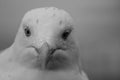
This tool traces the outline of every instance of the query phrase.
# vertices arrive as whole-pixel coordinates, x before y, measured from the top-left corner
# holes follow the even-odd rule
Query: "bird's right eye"
[[[30,37],[31,35],[31,31],[28,25],[25,25],[24,28],[24,30],[26,37]]]

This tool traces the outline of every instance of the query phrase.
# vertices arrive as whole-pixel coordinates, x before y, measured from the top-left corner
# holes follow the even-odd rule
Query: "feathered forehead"
[[[56,21],[60,23],[61,25],[61,23],[73,25],[73,21],[70,15],[65,11],[64,10],[53,7],[48,7],[50,8],[45,7],[47,8],[41,8],[33,9],[27,12],[24,16],[22,22],[31,21],[32,19],[32,23],[34,21],[38,24],[44,24],[51,21],[57,22]]]

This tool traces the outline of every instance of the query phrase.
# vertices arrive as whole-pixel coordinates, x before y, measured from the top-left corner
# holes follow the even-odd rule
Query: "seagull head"
[[[73,20],[70,15],[65,11],[64,10],[53,7],[49,7],[44,8],[39,8],[28,11],[24,16],[20,25],[20,27],[16,36],[15,41],[13,45],[16,58],[16,61],[19,61],[21,64],[22,65],[42,70],[51,71],[65,70],[74,69],[79,63],[79,53],[78,48],[74,39],[74,29]]]

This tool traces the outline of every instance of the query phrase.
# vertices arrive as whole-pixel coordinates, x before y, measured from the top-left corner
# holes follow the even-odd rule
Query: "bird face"
[[[33,10],[27,13],[24,17],[20,26],[20,28],[16,37],[14,46],[16,47],[15,50],[20,52],[15,52],[20,54],[19,55],[17,58],[18,60],[20,56],[20,62],[24,65],[28,64],[30,67],[31,65],[35,68],[38,68],[42,70],[47,70],[51,71],[60,70],[66,70],[72,68],[73,68],[73,66],[77,65],[78,55],[79,55],[78,52],[77,47],[74,40],[73,39],[73,25],[71,22],[72,20],[68,13],[64,12],[66,11],[55,9],[57,8],[50,8],[48,9],[40,9]],[[21,52],[22,54],[18,53]]]

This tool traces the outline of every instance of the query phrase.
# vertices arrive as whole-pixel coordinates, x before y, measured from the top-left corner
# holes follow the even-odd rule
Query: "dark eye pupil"
[[[62,35],[62,37],[65,41],[67,39],[71,31],[69,30],[65,31]]]
[[[27,37],[31,36],[31,33],[29,27],[26,27],[25,30],[25,34]]]

